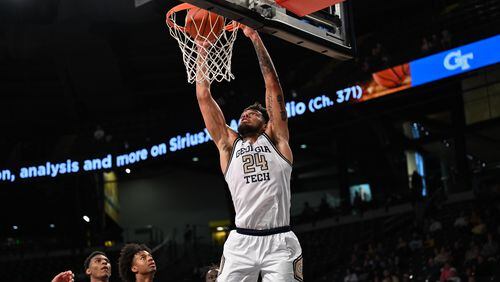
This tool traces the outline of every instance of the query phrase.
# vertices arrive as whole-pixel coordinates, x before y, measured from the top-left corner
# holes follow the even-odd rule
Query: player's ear
[[[90,267],[89,269],[88,267],[85,271],[86,275],[90,275],[91,273]]]

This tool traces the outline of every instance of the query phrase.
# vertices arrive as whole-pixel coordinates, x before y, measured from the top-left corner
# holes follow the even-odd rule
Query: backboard
[[[297,45],[307,48],[338,60],[347,60],[353,58],[354,54],[354,39],[349,0],[334,5],[302,17],[298,16],[279,5],[273,0],[181,0],[183,1],[221,15],[225,17],[239,22],[258,30],[272,35]]]

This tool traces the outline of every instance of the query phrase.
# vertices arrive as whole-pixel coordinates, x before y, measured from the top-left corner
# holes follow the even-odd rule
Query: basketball
[[[186,31],[190,37],[196,40],[207,41],[213,42],[222,32],[224,27],[225,22],[223,17],[221,16],[203,9],[197,8],[196,7],[188,10],[186,17],[185,25]]]
[[[376,83],[386,88],[392,88],[400,86],[407,83],[409,78],[409,68],[408,64],[403,64],[374,73],[372,76]]]

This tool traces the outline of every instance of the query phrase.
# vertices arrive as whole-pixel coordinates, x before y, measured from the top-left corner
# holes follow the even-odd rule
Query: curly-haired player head
[[[151,251],[146,245],[142,244],[131,243],[125,245],[121,250],[119,259],[118,263],[119,267],[119,274],[122,280],[126,282],[144,281],[144,279],[152,280],[156,271],[156,265],[151,253]]]

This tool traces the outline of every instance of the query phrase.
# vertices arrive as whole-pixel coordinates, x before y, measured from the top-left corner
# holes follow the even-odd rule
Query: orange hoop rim
[[[188,10],[194,8],[200,8],[198,7],[188,3],[183,3],[174,7],[167,12],[166,17],[166,24],[170,27],[178,30],[182,32],[186,32],[186,30],[184,26],[180,26],[173,21],[172,18],[172,14],[185,10]],[[232,31],[238,28],[241,24],[231,19],[230,23],[224,26],[224,30],[228,31]]]

